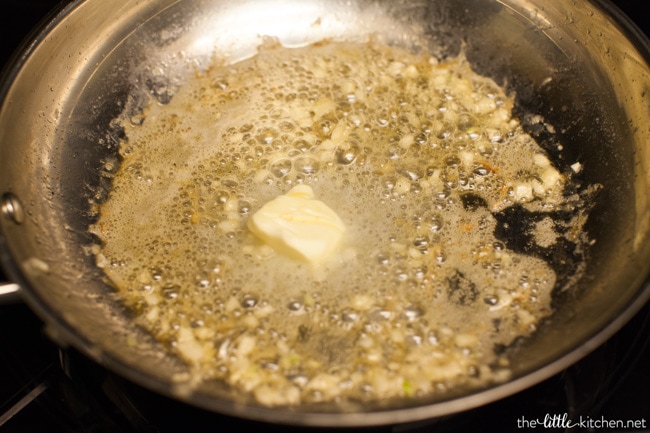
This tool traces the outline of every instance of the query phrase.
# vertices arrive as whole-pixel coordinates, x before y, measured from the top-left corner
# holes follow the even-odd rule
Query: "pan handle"
[[[4,305],[8,304],[17,303],[22,301],[21,293],[22,289],[18,284],[12,283],[0,282],[0,305]]]

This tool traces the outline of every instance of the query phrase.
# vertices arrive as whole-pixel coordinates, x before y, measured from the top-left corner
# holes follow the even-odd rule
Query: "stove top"
[[[139,387],[103,369],[72,349],[61,349],[52,343],[43,332],[42,322],[23,304],[0,305],[0,432],[19,433],[41,432],[64,433],[161,433],[183,431],[204,432],[241,430],[275,432],[299,432],[305,429],[252,422],[206,412],[168,399]],[[459,415],[413,424],[352,430],[359,433],[373,432],[530,431],[538,429],[554,431],[575,431],[650,432],[650,304],[644,307],[626,326],[607,342],[584,359],[563,372],[537,385],[511,397]],[[3,0],[3,12],[0,18],[0,66],[7,62],[11,54],[34,27],[59,2],[54,0]],[[637,0],[616,0],[616,4],[627,13],[646,34],[650,34],[650,16],[645,11],[644,3]]]

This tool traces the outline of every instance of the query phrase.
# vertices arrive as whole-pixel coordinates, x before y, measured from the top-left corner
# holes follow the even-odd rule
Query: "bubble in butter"
[[[316,264],[326,260],[339,244],[345,231],[345,226],[339,216],[323,202],[315,199],[313,191],[308,185],[297,185],[284,195],[279,196],[263,205],[248,221],[248,229],[261,240],[270,246],[277,252],[292,258]]]

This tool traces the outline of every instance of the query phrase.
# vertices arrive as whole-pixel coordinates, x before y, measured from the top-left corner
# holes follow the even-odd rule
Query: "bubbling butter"
[[[345,230],[345,226],[337,214],[324,203],[314,198],[313,190],[308,185],[298,185],[285,194],[277,197],[267,203],[248,219],[248,227],[257,237],[277,251],[288,256],[314,264],[319,263],[327,259],[340,243],[342,237]]]
[[[141,119],[123,122],[126,138],[119,147],[123,158],[93,231],[103,243],[95,249],[97,260],[140,325],[189,366],[193,383],[218,380],[268,406],[336,402],[341,405],[394,398],[441,397],[461,388],[481,388],[510,378],[509,358],[494,349],[531,334],[552,311],[551,294],[559,278],[541,256],[514,251],[496,235],[498,214],[514,206],[549,217],[526,234],[528,242],[547,249],[564,240],[580,247],[585,238],[580,235],[586,216],[577,211],[574,221],[555,221],[552,211],[580,209],[564,189],[575,187],[512,115],[513,100],[492,81],[473,72],[462,58],[444,62],[372,41],[367,43],[322,43],[298,49],[263,47],[257,56],[232,65],[217,65],[186,83],[165,106],[154,102]]]

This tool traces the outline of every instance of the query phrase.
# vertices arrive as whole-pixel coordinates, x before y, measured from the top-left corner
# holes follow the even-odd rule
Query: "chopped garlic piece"
[[[181,327],[178,332],[177,347],[181,355],[188,361],[197,362],[203,357],[204,353],[203,345],[194,337],[191,329],[185,327]]]
[[[550,161],[545,155],[540,153],[537,153],[533,155],[533,161],[537,166],[546,168],[551,166],[551,162]]]
[[[582,170],[582,164],[579,162],[577,162],[571,165],[571,169],[572,169],[574,173],[580,173]]]
[[[515,184],[513,188],[514,196],[517,202],[526,202],[530,201],[534,198],[533,195],[533,187],[531,183],[524,182],[520,182]]]
[[[308,185],[298,185],[290,190],[286,195],[279,196],[267,203],[249,219],[248,226],[252,233],[275,250],[290,257],[312,263],[318,263],[327,258],[336,248],[340,242],[345,229],[343,222],[326,204],[314,198],[313,190]]]
[[[556,169],[550,166],[541,173],[540,177],[544,185],[548,188],[554,187],[557,183],[562,181],[562,176]]]

